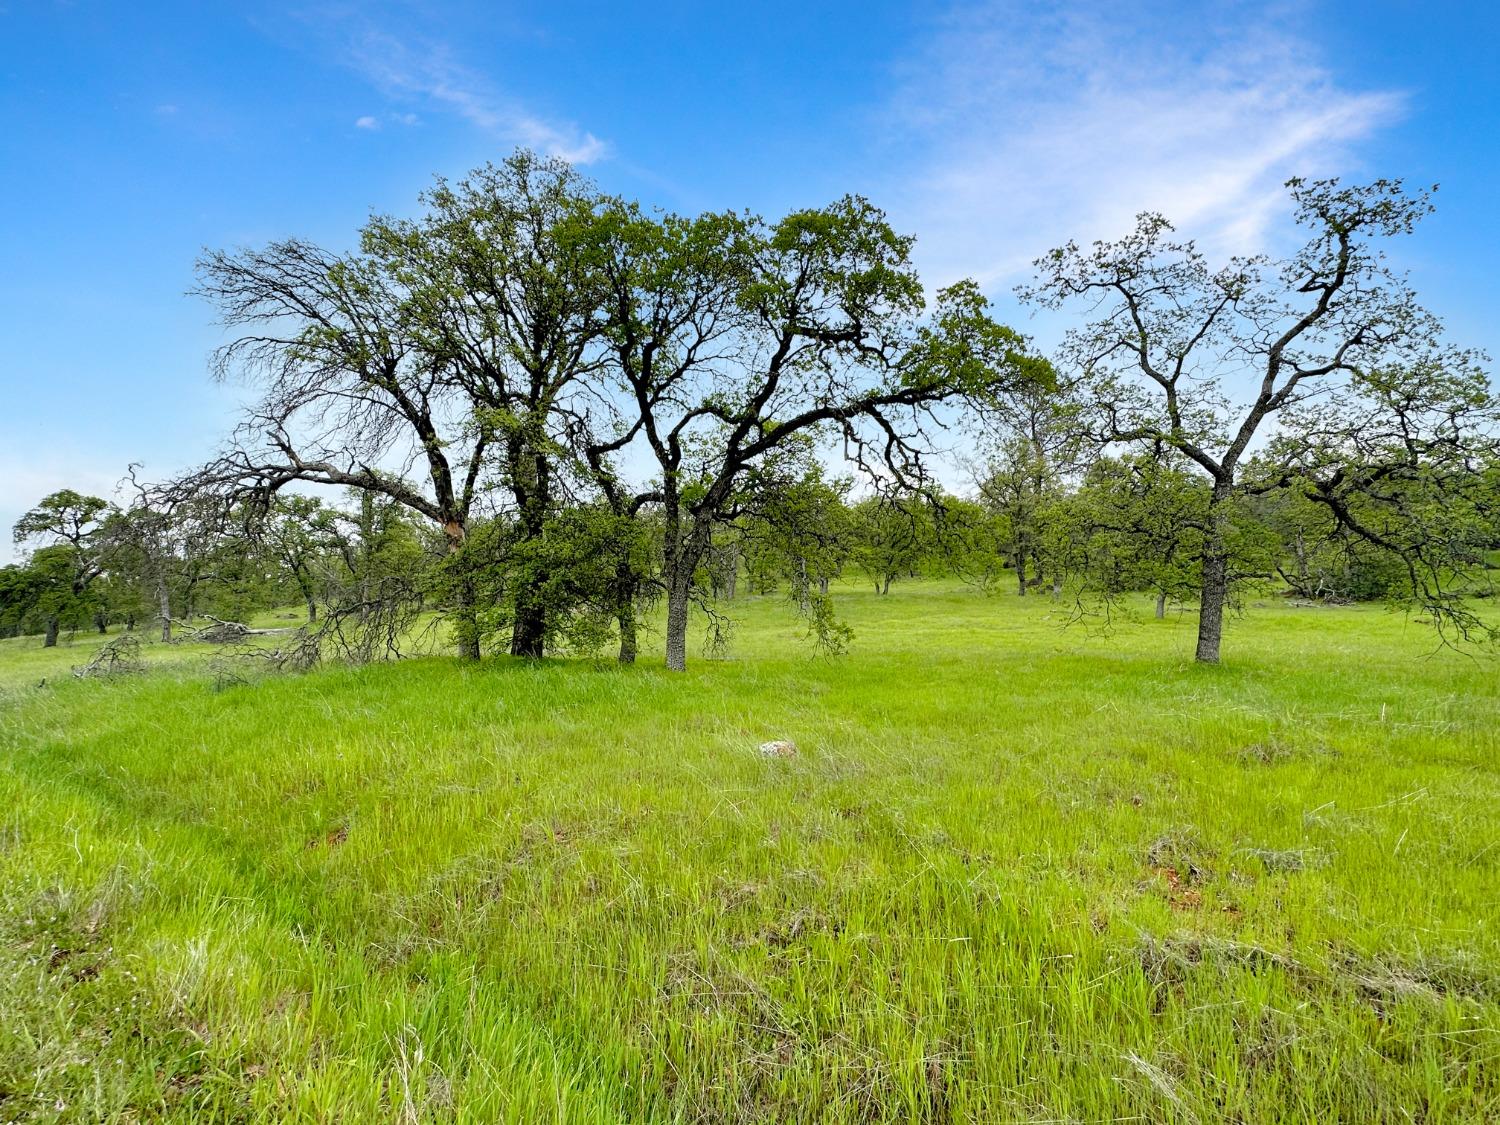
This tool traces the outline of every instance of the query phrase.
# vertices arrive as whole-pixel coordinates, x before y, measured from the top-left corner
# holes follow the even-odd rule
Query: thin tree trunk
[[[819,583],[820,593],[825,596],[829,593],[830,578],[826,575],[824,575],[819,578]]]
[[[306,599],[307,617],[309,624],[317,622],[317,608],[315,598],[309,595]]]
[[[638,654],[638,638],[636,617],[633,603],[627,601],[620,604],[617,610],[617,619],[620,636],[618,663],[625,665],[634,664]]]
[[[1156,619],[1161,620],[1165,617],[1166,596],[1164,592],[1158,592],[1155,601],[1155,610],[1154,615]]]
[[[670,575],[668,593],[668,608],[666,634],[666,665],[669,670],[684,671],[686,667],[686,638],[690,604],[690,594],[691,570],[686,576],[676,573]]]
[[[96,615],[95,620],[95,624],[100,635],[107,635],[107,617],[102,613]]]
[[[1216,484],[1210,501],[1204,547],[1199,625],[1195,658],[1198,662],[1215,664],[1219,663],[1224,610],[1228,592],[1228,564],[1224,524],[1223,502],[1227,496],[1227,486]]]
[[[44,639],[44,648],[49,648],[57,646],[60,627],[60,621],[56,616],[47,618],[46,623],[46,629]]]
[[[170,643],[172,639],[169,590],[164,578],[158,582],[157,590],[158,610],[161,621],[161,642]]]
[[[1025,597],[1027,593],[1027,576],[1026,557],[1024,551],[1018,551],[1015,558],[1015,562],[1018,585],[1018,596]]]
[[[881,595],[888,595],[892,579],[888,573],[884,578],[883,584],[879,591]]]

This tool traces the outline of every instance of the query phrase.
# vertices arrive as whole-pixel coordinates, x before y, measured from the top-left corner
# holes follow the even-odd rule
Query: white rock
[[[760,754],[765,757],[788,758],[795,756],[797,752],[796,744],[788,740],[772,740],[760,744],[759,749]]]

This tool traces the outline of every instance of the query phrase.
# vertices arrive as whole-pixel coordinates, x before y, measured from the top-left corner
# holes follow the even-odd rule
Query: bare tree
[[[382,239],[373,236],[363,254],[334,254],[297,239],[274,243],[264,249],[210,253],[200,261],[198,293],[217,305],[226,325],[243,333],[217,351],[214,368],[221,378],[241,376],[262,392],[221,457],[180,483],[179,493],[207,490],[260,502],[296,481],[341,486],[386,496],[440,526],[451,556],[463,549],[493,432],[443,366],[420,344],[399,262],[377,252]],[[459,654],[478,659],[479,645],[471,587],[460,577],[457,585]]]

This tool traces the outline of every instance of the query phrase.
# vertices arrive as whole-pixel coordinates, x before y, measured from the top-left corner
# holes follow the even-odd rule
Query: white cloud
[[[608,155],[607,143],[571,124],[549,122],[528,111],[494,88],[485,76],[455,60],[442,44],[424,43],[415,44],[375,30],[367,30],[353,41],[349,56],[354,66],[379,88],[392,97],[418,99],[455,113],[486,132],[577,164],[590,164]],[[414,113],[397,118],[408,124],[417,122]]]
[[[380,129],[380,121],[374,116],[366,115],[357,118],[354,124],[357,129],[374,131]]]
[[[950,12],[917,56],[908,60],[885,116],[885,141],[903,156],[903,178],[888,188],[901,225],[919,233],[918,253],[926,272],[938,284],[969,274],[995,290],[1023,277],[1032,259],[1060,241],[1122,235],[1139,210],[1159,210],[1214,251],[1261,249],[1282,211],[1282,182],[1291,175],[1332,173],[1348,165],[1352,146],[1400,114],[1401,98],[1393,92],[1346,90],[1323,68],[1288,16],[1266,6],[1214,5],[1134,5],[1127,21],[1114,4],[1084,2],[1051,9],[1014,0]]]

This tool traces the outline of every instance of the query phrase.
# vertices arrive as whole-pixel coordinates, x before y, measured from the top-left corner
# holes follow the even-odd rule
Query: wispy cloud
[[[607,143],[574,125],[547,121],[532,113],[498,90],[486,76],[456,59],[447,45],[396,37],[380,30],[365,28],[357,32],[348,44],[347,57],[352,66],[390,97],[416,101],[456,114],[481,129],[504,139],[579,164],[590,164],[607,156],[609,149]],[[402,123],[415,123],[415,114],[395,115]]]
[[[356,119],[354,123],[355,127],[363,130],[374,131],[380,128],[380,120],[374,116],[369,115],[365,115]]]
[[[1003,0],[955,9],[936,26],[928,42],[907,62],[884,119],[885,139],[909,171],[888,189],[899,220],[920,234],[919,253],[930,277],[941,283],[968,274],[997,289],[1022,275],[1036,255],[1071,236],[1083,240],[1123,233],[1138,210],[1158,210],[1218,251],[1257,250],[1270,236],[1284,199],[1280,184],[1290,175],[1327,173],[1348,166],[1353,145],[1400,115],[1402,100],[1396,92],[1346,90],[1322,65],[1289,13],[1267,5],[1138,3],[1124,19],[1118,5],[1100,0],[1053,7]]]

